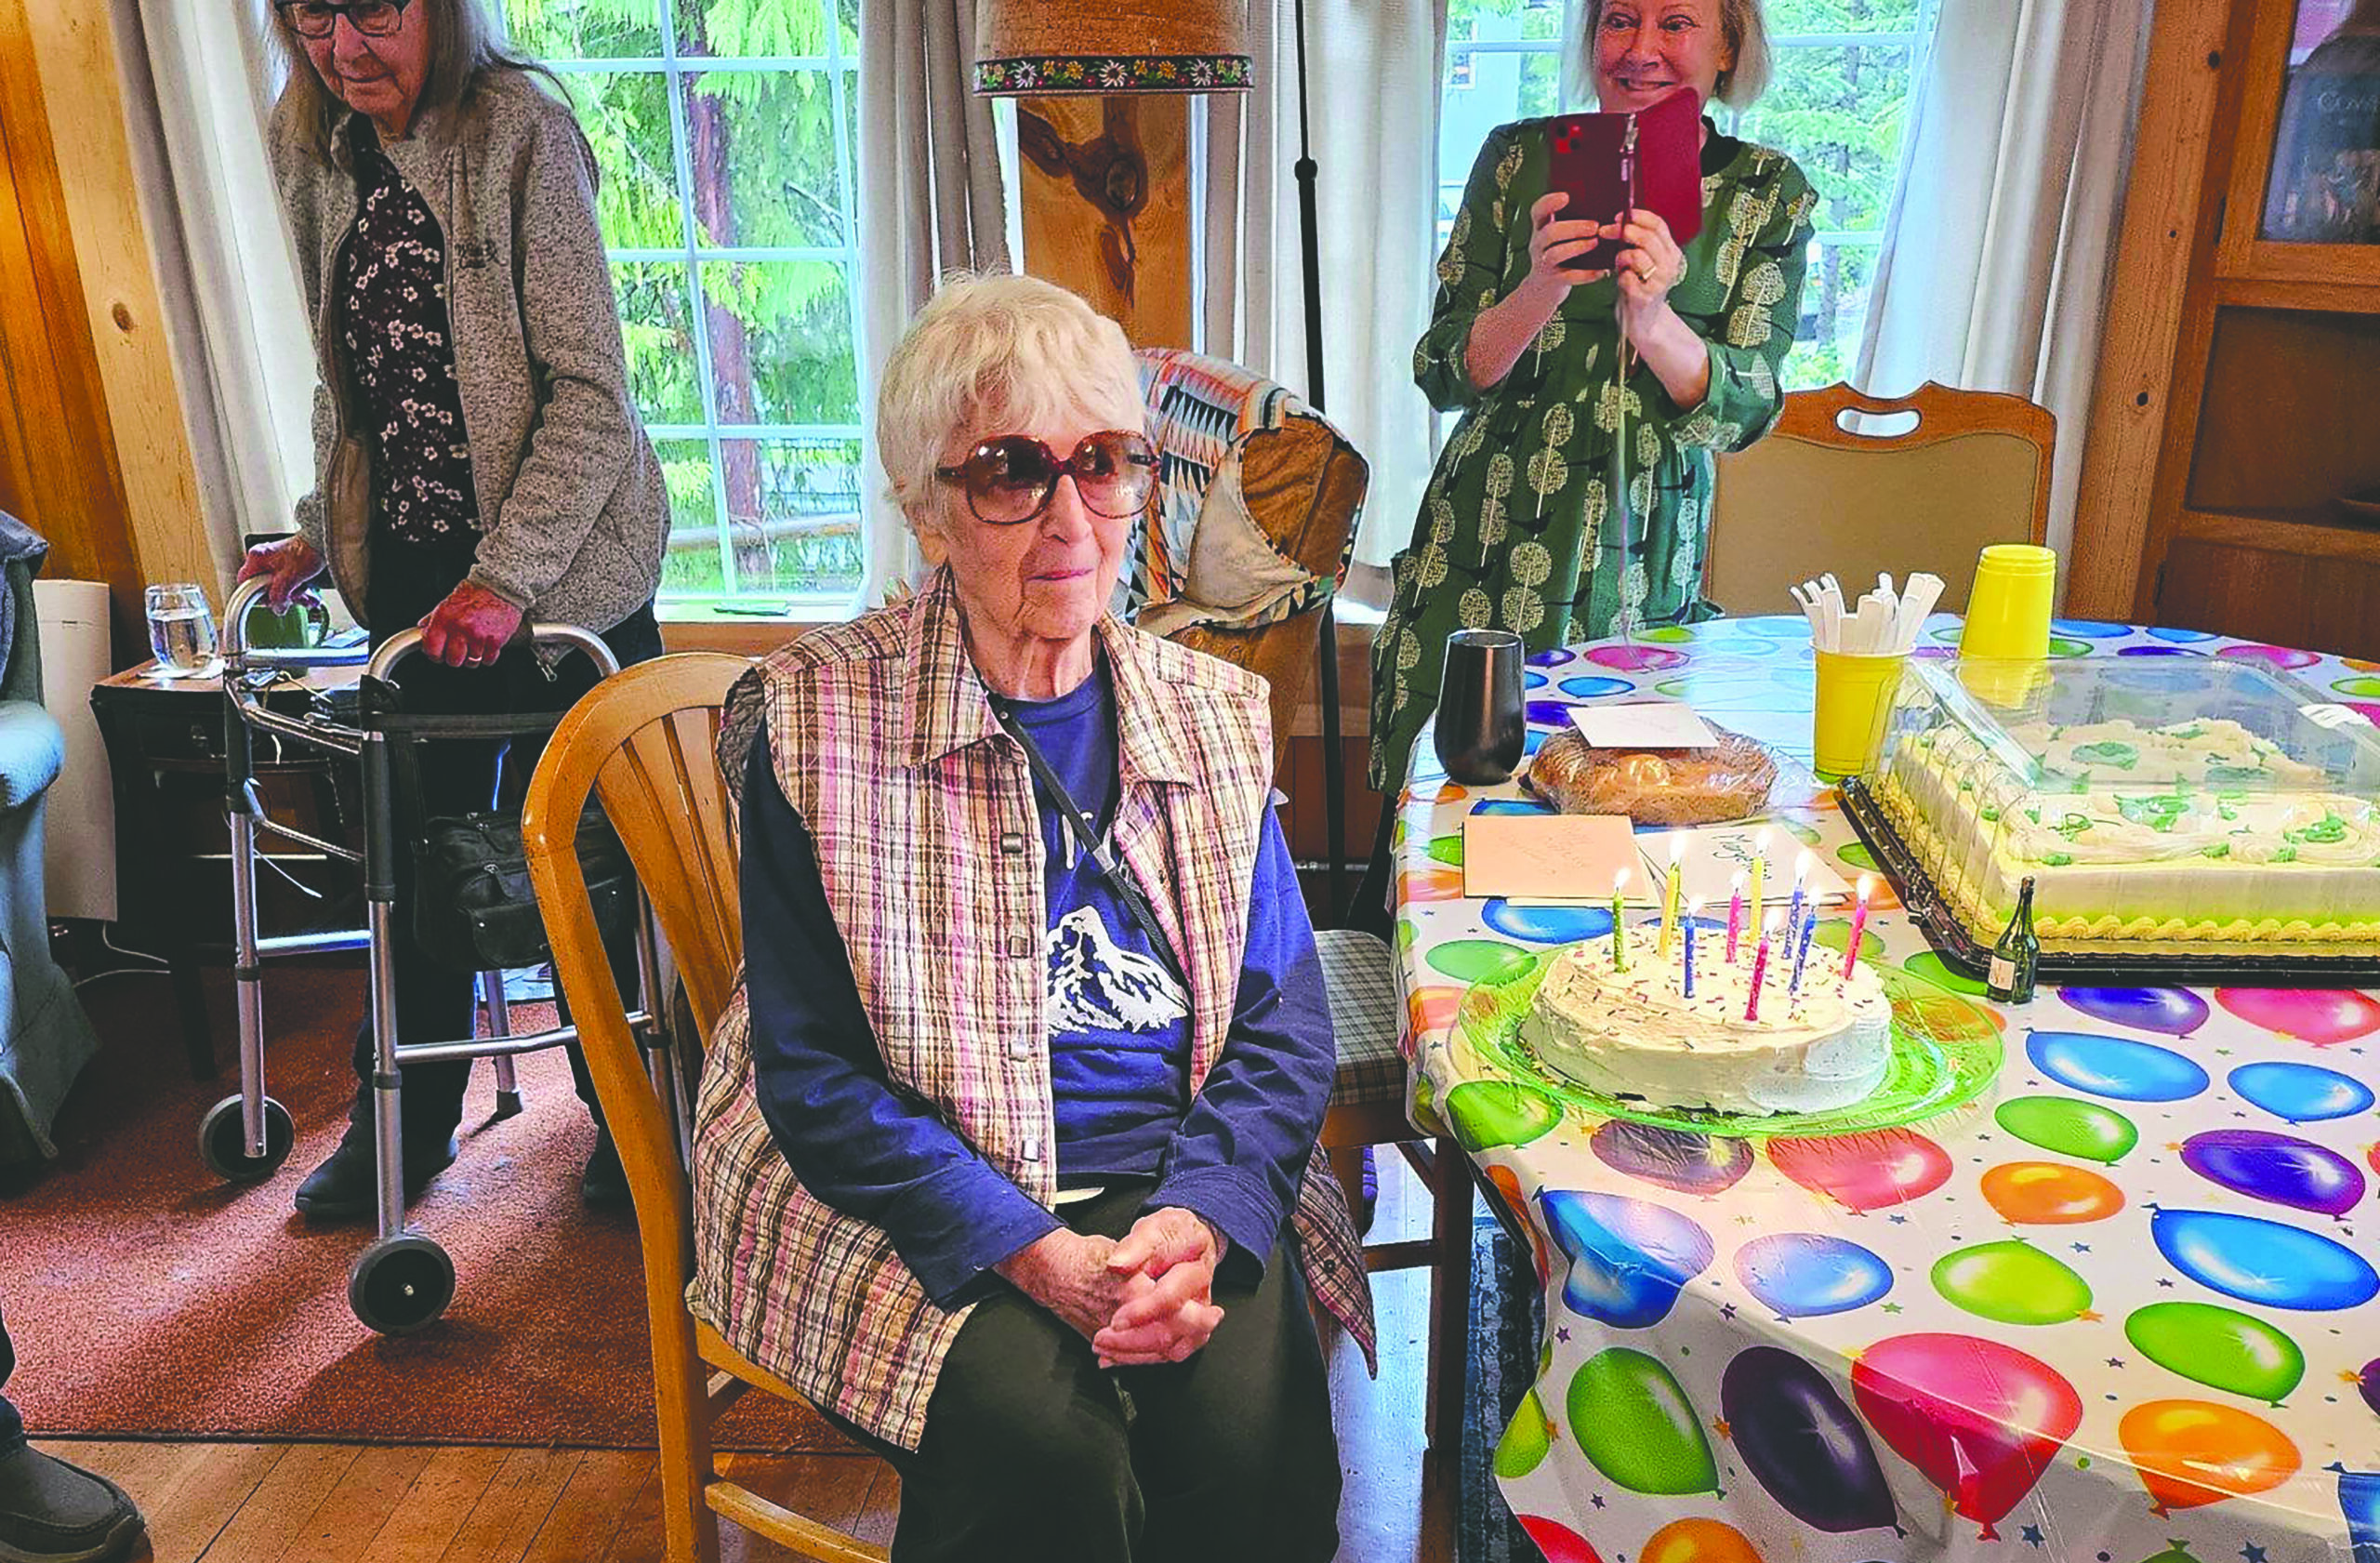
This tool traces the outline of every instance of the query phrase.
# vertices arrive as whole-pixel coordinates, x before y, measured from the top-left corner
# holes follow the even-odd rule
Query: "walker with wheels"
[[[303,714],[270,709],[265,696],[306,670],[355,664],[352,651],[251,648],[247,622],[270,583],[260,576],[240,584],[227,604],[221,643],[240,1092],[214,1105],[202,1120],[199,1147],[208,1167],[230,1182],[256,1182],[278,1171],[295,1143],[292,1116],[266,1093],[262,967],[268,959],[361,948],[367,952],[367,996],[374,1051],[372,1087],[377,1179],[377,1235],[350,1269],[349,1300],[357,1318],[376,1331],[396,1335],[422,1329],[439,1318],[455,1295],[456,1269],[443,1247],[405,1225],[400,1109],[401,1067],[408,1063],[492,1058],[499,1119],[522,1110],[515,1058],[575,1040],[569,1024],[517,1036],[510,1029],[501,969],[474,973],[485,1037],[412,1041],[398,1036],[391,934],[396,908],[396,863],[422,826],[417,788],[406,785],[417,747],[443,742],[495,741],[548,735],[564,712],[442,715],[406,714],[389,695],[390,674],[420,646],[419,629],[401,630],[370,653],[352,715],[320,695]],[[259,933],[256,878],[260,831],[362,868],[364,928],[268,936]],[[362,773],[361,849],[324,839],[271,818],[254,770],[255,740],[259,735],[357,759]],[[659,965],[649,912],[630,880],[639,1009],[628,1017],[682,1152],[691,1111],[668,1028],[651,1014]],[[606,675],[617,671],[617,660],[601,637],[578,626],[539,624],[528,631],[535,648],[584,654]]]

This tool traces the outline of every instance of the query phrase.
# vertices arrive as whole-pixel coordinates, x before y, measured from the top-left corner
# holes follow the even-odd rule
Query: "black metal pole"
[[[1327,409],[1320,298],[1316,166],[1310,150],[1304,0],[1296,0],[1293,11],[1301,152],[1293,169],[1299,191],[1308,399],[1317,413]],[[1327,885],[1331,921],[1344,922],[1344,778],[1334,596],[1324,604],[1319,626],[1319,688],[1322,716],[1328,847]]]

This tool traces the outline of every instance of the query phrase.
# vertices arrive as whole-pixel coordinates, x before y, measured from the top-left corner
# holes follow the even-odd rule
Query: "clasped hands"
[[[1567,264],[1586,254],[1597,242],[1618,240],[1624,245],[1617,257],[1619,307],[1622,327],[1631,331],[1666,305],[1669,293],[1684,276],[1687,262],[1661,216],[1647,209],[1633,210],[1610,222],[1563,219],[1556,217],[1570,198],[1558,191],[1540,197],[1531,205],[1530,283],[1566,295],[1570,287],[1594,282],[1613,274],[1611,270],[1578,271]]]
[[[1056,1228],[997,1265],[1002,1276],[1091,1342],[1102,1367],[1154,1365],[1185,1360],[1205,1345],[1224,1315],[1212,1300],[1213,1275],[1223,1255],[1223,1244],[1203,1219],[1183,1208],[1170,1207],[1144,1214],[1120,1240]]]

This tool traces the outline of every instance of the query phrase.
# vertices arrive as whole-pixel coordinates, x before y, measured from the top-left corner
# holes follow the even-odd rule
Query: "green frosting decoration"
[[[2092,821],[2085,815],[2069,813],[2059,824],[2052,828],[2069,842],[2075,841],[2079,835],[2092,828]]]
[[[2276,850],[2270,861],[2277,863],[2288,863],[2295,861],[2297,855],[2295,847],[2285,845]]]
[[[2126,820],[2162,833],[2171,831],[2188,805],[2180,795],[2169,793],[2141,797],[2118,797],[2117,801],[2119,811]]]
[[[2100,765],[2129,771],[2136,765],[2140,757],[2137,748],[2122,742],[2105,741],[2080,747],[2074,752],[2074,758],[2088,764]]]
[[[2294,839],[2309,843],[2328,845],[2340,843],[2347,839],[2347,826],[2334,815],[2327,815],[2322,821],[2294,834]]]
[[[2061,867],[2071,865],[2074,860],[2070,854],[2053,851],[2043,854],[2040,861],[2045,866]]]
[[[2240,765],[2219,764],[2207,767],[2205,779],[2210,782],[2254,781],[2268,779],[2268,771],[2262,765]]]
[[[2219,859],[2228,858],[2230,854],[2230,848],[2228,842],[2218,842],[2202,849],[2202,855],[2211,859]]]

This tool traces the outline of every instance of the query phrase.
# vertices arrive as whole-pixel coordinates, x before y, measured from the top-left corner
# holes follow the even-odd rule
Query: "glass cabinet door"
[[[2298,0],[2286,58],[2286,81],[2277,122],[2258,234],[2260,239],[2292,244],[2380,245],[2380,0]]]

